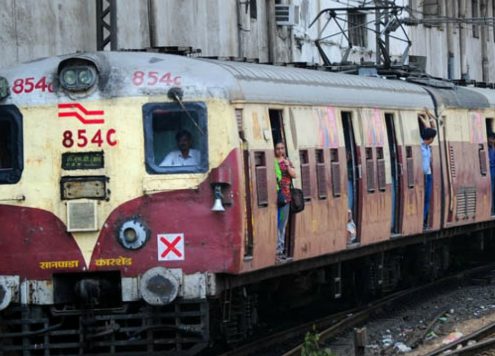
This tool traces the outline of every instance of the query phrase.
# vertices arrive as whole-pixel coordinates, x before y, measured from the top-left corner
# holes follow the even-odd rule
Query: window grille
[[[257,193],[258,206],[268,206],[267,172],[265,152],[254,152],[255,164],[256,186]]]
[[[348,11],[348,34],[350,42],[353,46],[363,47],[367,47],[367,39],[366,18],[366,14],[355,11]]]

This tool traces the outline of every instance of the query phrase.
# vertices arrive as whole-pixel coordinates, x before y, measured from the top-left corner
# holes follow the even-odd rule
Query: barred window
[[[423,16],[426,17],[438,17],[440,14],[440,7],[439,0],[424,0],[423,5]]]
[[[353,46],[367,47],[367,39],[366,18],[366,14],[355,11],[348,11],[348,35],[350,42]]]
[[[472,18],[476,18],[480,17],[479,0],[472,0],[471,4],[472,6]],[[472,29],[474,38],[479,38],[480,34],[480,29],[479,25],[475,24],[473,24]]]

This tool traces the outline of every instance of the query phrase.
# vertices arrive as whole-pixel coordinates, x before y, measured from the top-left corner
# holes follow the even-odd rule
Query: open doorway
[[[392,197],[392,203],[391,230],[392,235],[399,234],[401,230],[401,224],[400,217],[402,216],[401,211],[402,206],[401,203],[401,184],[399,174],[399,163],[398,148],[395,125],[394,119],[394,115],[390,113],[385,113],[385,118],[389,148],[392,179],[392,187],[391,191]]]
[[[349,212],[348,217],[348,232],[349,230],[349,224],[354,225],[354,235],[348,236],[348,243],[354,243],[359,242],[359,218],[360,220],[358,205],[359,200],[358,167],[357,153],[351,112],[342,112],[341,115],[344,133],[346,155],[347,183],[348,208]]]
[[[495,134],[493,130],[494,129],[493,124],[493,118],[486,118],[485,122],[486,126],[488,150],[489,166],[489,171],[491,183],[490,190],[491,188],[491,215],[495,217]],[[481,163],[481,157],[480,160]]]
[[[294,223],[295,219],[293,217],[288,206],[277,206],[277,254],[278,258],[292,257],[294,248],[294,234],[295,228]],[[285,145],[285,157],[290,160],[288,153],[286,138],[283,122],[283,110],[269,109],[269,114],[272,138],[274,145],[281,142]],[[277,177],[277,193],[280,187],[280,177]],[[276,162],[278,166],[278,163],[277,157],[275,157]],[[279,170],[277,176],[281,174]]]

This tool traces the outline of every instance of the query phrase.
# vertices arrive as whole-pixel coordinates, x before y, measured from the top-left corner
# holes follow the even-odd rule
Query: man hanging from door
[[[433,114],[425,107],[425,114],[419,114],[420,124],[420,135],[422,140],[421,145],[422,165],[424,176],[424,205],[423,224],[423,228],[426,229],[429,227],[429,217],[432,187],[432,172],[431,167],[432,159],[431,146],[437,133],[436,126],[436,120]]]

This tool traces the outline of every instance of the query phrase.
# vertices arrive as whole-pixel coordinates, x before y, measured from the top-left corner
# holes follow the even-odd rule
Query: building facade
[[[117,0],[101,0],[99,6],[97,0],[0,0],[2,5],[0,12],[0,39],[3,45],[0,67],[58,54],[97,50],[98,6],[109,7],[115,16],[115,21],[112,25],[114,49],[140,49],[148,47],[190,47],[200,51],[199,55],[209,57],[237,57],[272,63],[302,62],[324,64],[316,44],[317,39],[330,63],[369,63],[377,60],[377,44],[375,31],[381,32],[381,38],[388,49],[393,64],[411,61],[422,64],[429,75],[453,79],[472,79],[478,81],[495,82],[495,28],[492,23],[495,12],[495,0],[224,0]],[[338,9],[333,12],[326,11],[313,23],[318,14],[325,9]],[[377,24],[376,6],[381,14],[379,28]],[[408,49],[408,39],[412,45]]]

